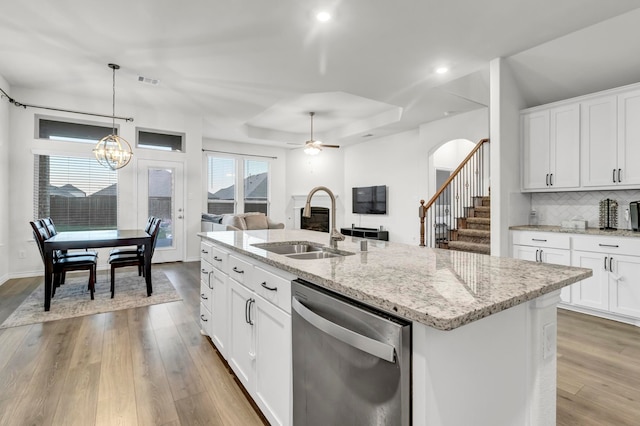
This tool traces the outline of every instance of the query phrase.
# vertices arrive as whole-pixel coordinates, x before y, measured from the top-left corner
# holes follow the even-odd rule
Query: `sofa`
[[[275,222],[263,213],[259,212],[251,212],[253,213],[231,214],[216,215],[204,213],[202,215],[201,228],[201,232],[220,231],[256,230],[265,229],[282,229],[286,226],[283,223]]]

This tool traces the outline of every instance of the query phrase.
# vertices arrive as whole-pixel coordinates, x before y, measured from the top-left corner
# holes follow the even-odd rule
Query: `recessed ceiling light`
[[[448,72],[450,70],[446,67],[439,67],[435,70],[437,74],[444,74]]]
[[[330,20],[331,18],[331,14],[325,11],[321,11],[316,14],[316,19],[320,22],[326,22]]]

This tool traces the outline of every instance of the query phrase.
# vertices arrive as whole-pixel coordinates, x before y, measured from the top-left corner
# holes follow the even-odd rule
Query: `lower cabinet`
[[[616,254],[579,251],[573,251],[573,266],[585,267],[593,269],[593,276],[574,285],[572,291],[573,303],[577,305],[601,310],[637,318],[640,318],[640,257]]]
[[[271,425],[291,425],[291,370],[291,326],[290,303],[291,280],[295,277],[247,257],[234,254],[224,257],[220,267],[225,267],[228,259],[228,275],[222,272],[217,263],[212,265],[203,257],[201,264],[201,321],[203,332],[208,334],[237,377]],[[213,245],[209,251],[216,254],[217,246]]]

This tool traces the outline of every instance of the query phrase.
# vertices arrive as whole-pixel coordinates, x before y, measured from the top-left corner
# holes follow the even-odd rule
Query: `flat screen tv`
[[[379,185],[381,186],[357,187],[352,188],[352,212],[358,214],[387,214],[387,189],[386,185]]]

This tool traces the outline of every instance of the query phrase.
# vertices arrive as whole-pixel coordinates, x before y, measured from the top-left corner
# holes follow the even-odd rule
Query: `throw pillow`
[[[244,218],[248,230],[268,229],[268,224],[266,216],[261,214],[259,215],[246,215]]]
[[[226,225],[230,225],[241,230],[243,230],[247,229],[247,227],[244,218],[241,217],[237,215],[233,215],[232,214],[228,215],[223,215],[222,219],[221,224]]]

